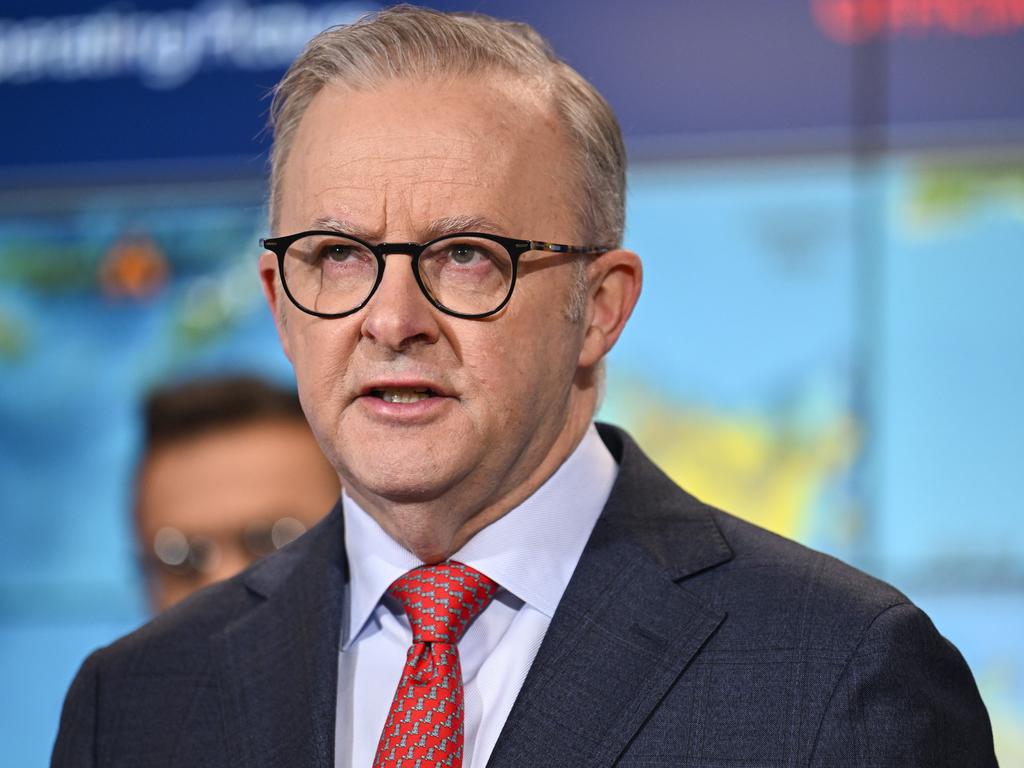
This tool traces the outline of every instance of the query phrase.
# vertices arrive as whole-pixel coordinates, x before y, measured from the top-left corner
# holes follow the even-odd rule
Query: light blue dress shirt
[[[451,558],[476,568],[501,586],[494,600],[470,625],[459,644],[465,696],[464,768],[485,766],[591,532],[607,500],[619,468],[592,424],[575,451],[531,497],[477,534]],[[344,608],[339,665],[335,752],[335,768],[370,768],[411,643],[411,628],[401,605],[385,594],[393,580],[423,563],[394,540],[363,510],[343,493],[345,543],[350,579]]]

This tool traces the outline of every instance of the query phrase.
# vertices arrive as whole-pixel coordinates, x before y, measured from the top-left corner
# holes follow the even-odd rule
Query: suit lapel
[[[237,764],[268,768],[284,765],[323,768],[333,766],[335,715],[339,639],[345,570],[340,505],[324,521],[300,541],[245,573],[245,585],[263,601],[227,628],[215,639],[222,661],[222,681],[225,736],[231,754],[238,756]]]
[[[660,700],[725,617],[697,601],[678,581],[731,559],[732,554],[706,507],[684,493],[650,463],[624,433],[602,427],[602,436],[621,464],[616,484],[575,571],[488,763],[493,768],[532,765],[609,765],[614,763]]]

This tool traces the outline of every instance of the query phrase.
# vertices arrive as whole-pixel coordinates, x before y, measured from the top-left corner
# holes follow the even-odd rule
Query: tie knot
[[[475,616],[487,606],[498,589],[498,585],[480,572],[462,563],[448,562],[435,565],[415,568],[396,580],[387,592],[401,602],[412,626],[413,643],[430,642],[456,644]]]

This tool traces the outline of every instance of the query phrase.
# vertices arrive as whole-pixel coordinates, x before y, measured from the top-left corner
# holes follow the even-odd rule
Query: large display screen
[[[906,591],[965,654],[990,709],[1001,763],[1024,764],[1024,516],[1015,488],[1024,442],[1024,303],[1024,76],[1024,0],[820,0],[649,2],[540,2],[432,3],[445,10],[476,10],[530,21],[609,98],[623,125],[631,157],[626,244],[644,259],[646,282],[640,305],[610,360],[601,418],[624,425],[674,480],[713,504],[866,569]],[[287,384],[292,380],[256,277],[257,239],[264,236],[267,95],[289,61],[314,32],[380,7],[374,3],[155,0],[93,4],[9,0],[0,11],[0,99],[6,114],[0,147],[0,489],[0,673],[15,693],[0,700],[0,732],[16,766],[45,763],[64,691],[85,654],[147,619],[131,516],[143,397],[156,384],[209,373],[244,370]]]

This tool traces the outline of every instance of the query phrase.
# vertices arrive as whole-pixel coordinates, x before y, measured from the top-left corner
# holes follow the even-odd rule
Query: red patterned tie
[[[407,652],[407,659],[373,762],[374,768],[461,768],[463,753],[463,683],[457,643],[473,618],[489,604],[499,586],[479,572],[461,563],[448,562],[414,569],[395,581],[387,592],[402,603],[412,626],[413,643]]]

